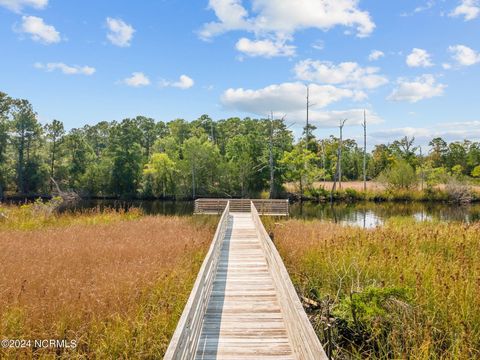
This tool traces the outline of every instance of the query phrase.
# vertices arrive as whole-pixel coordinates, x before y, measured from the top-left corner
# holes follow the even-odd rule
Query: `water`
[[[366,203],[342,204],[336,204],[332,206],[329,204],[295,204],[291,206],[290,211],[291,217],[307,219],[321,219],[345,225],[372,228],[383,225],[389,219],[395,217],[412,218],[418,221],[430,221],[434,220],[449,221],[456,221],[468,223],[480,221],[480,204],[475,204],[462,206],[452,204],[430,203],[394,203],[392,202],[384,203],[364,202]]]
[[[450,204],[430,203],[381,203],[365,202],[367,203],[337,204],[333,206],[329,204],[297,203],[290,206],[290,214],[291,218],[317,219],[329,221],[345,225],[371,228],[383,225],[386,220],[393,217],[406,217],[422,221],[440,220],[445,221],[457,221],[469,223],[480,220],[480,204],[475,204],[464,206]],[[185,201],[142,201],[138,200],[132,201],[106,200],[87,200],[81,202],[76,208],[88,209],[97,207],[102,208],[122,208],[137,207],[141,209],[147,214],[190,216],[193,212],[193,202]]]

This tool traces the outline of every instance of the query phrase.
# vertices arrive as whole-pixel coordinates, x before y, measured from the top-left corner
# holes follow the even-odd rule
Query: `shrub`
[[[473,170],[472,169],[471,176],[475,178],[480,178],[480,165],[476,166]]]
[[[455,179],[452,179],[447,182],[446,187],[446,193],[447,191],[449,201],[462,204],[466,203],[470,203],[472,200],[472,192],[469,186]]]
[[[464,169],[461,165],[454,165],[451,170],[453,175],[457,177],[461,177],[463,175]]]
[[[395,189],[404,189],[408,190],[412,188],[416,185],[417,181],[417,177],[414,169],[409,163],[404,160],[397,160],[393,165],[393,166],[383,171],[380,177],[380,181],[386,184],[388,188]]]

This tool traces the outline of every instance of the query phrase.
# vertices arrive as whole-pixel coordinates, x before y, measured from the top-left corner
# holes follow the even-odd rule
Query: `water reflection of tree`
[[[398,202],[372,203],[374,202],[363,202],[352,204],[343,203],[333,204],[323,204],[303,203],[301,206],[296,204],[291,206],[291,216],[296,217],[312,219],[322,219],[336,222],[354,223],[365,226],[369,216],[384,220],[394,217],[407,217],[421,219],[425,220],[432,219],[444,221],[465,221],[469,222],[480,221],[480,204],[474,204],[465,206],[461,206],[445,203]]]

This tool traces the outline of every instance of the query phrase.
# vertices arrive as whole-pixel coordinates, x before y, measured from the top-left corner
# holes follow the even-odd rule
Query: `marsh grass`
[[[44,203],[36,202],[19,206],[0,204],[0,231],[7,230],[34,230],[66,226],[75,225],[86,225],[107,224],[122,221],[139,219],[142,215],[141,209],[132,208],[127,211],[122,209],[105,209],[101,210],[100,208],[86,209],[79,211],[66,211],[61,213],[55,210],[55,202],[48,202]]]
[[[443,223],[439,222],[418,223],[414,221],[399,218],[390,220],[384,227],[371,230],[343,227],[324,222],[291,220],[268,224],[300,295],[318,302],[317,309],[311,309],[311,318],[323,342],[336,358],[474,359],[480,357],[480,232],[480,224]]]
[[[0,359],[33,358],[87,358],[112,359],[161,358],[173,332],[214,232],[217,219],[202,217],[191,218],[142,216],[139,212],[102,212],[98,211],[50,216],[45,219],[32,219],[28,213],[22,220],[21,213],[27,210],[9,208],[9,217],[0,227],[0,338],[43,339],[76,339],[79,345],[75,350],[57,351],[50,349],[0,350]]]

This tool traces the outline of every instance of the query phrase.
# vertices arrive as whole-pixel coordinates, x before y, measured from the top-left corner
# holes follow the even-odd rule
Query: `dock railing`
[[[203,319],[205,315],[209,299],[212,291],[221,249],[226,232],[229,219],[230,206],[229,201],[227,201],[217,228],[211,245],[199,272],[192,291],[185,307],[171,341],[164,357],[164,360],[190,360],[195,358],[196,351],[202,329]]]
[[[206,199],[199,199],[195,200],[194,214],[201,214],[212,215],[221,214],[228,201],[230,204],[230,212],[251,212],[250,203],[253,202],[259,214],[273,216],[289,216],[289,203],[288,199],[210,199],[204,198]]]
[[[288,336],[297,359],[308,360],[319,360],[328,359],[318,338],[304,310],[285,266],[273,242],[264,227],[254,202],[252,200],[251,205],[251,215],[253,220],[264,251],[279,299],[281,310],[285,319]]]

